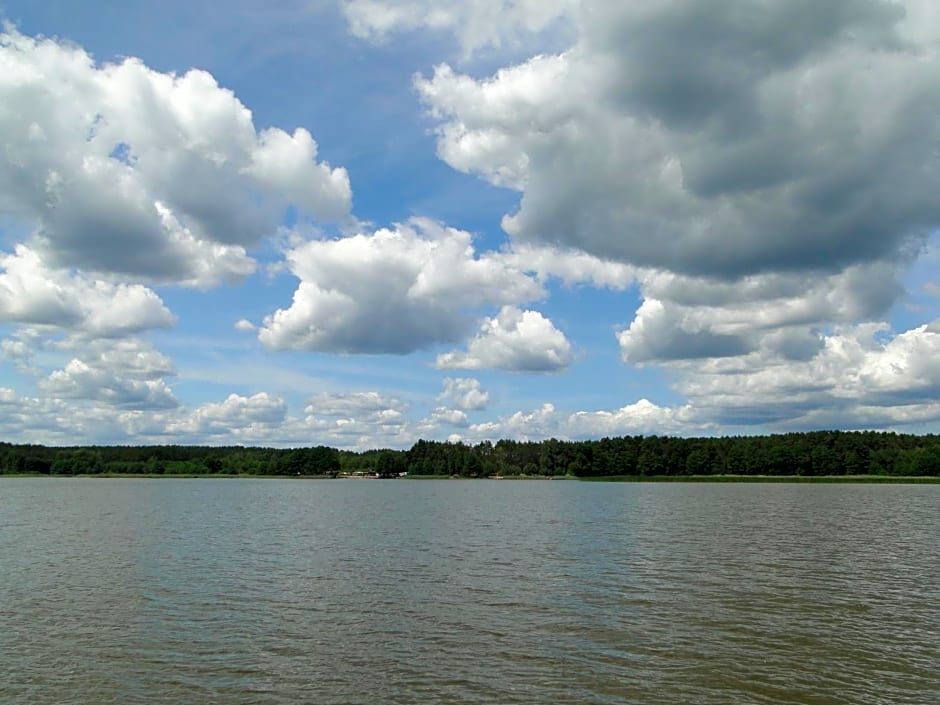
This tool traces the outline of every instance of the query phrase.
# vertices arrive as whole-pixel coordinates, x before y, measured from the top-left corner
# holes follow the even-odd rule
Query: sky
[[[468,442],[643,435],[717,436],[829,429],[940,431],[940,11],[932,0],[556,0],[310,0],[130,3],[111,0],[0,1],[0,441],[54,444],[182,444],[407,448],[419,438]]]

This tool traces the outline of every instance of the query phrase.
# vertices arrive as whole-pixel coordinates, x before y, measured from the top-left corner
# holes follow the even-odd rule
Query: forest
[[[471,444],[419,440],[408,450],[379,449],[360,452],[339,450],[322,445],[287,449],[236,446],[228,447],[170,445],[150,446],[77,446],[69,447],[0,443],[0,474],[59,475],[221,475],[337,477],[354,473],[374,474],[380,477],[417,476],[488,477],[492,476],[655,477],[728,475],[745,476],[940,476],[940,436],[874,432],[818,431],[758,436],[688,438],[665,436],[632,436],[581,441],[546,440],[538,442],[504,440]]]

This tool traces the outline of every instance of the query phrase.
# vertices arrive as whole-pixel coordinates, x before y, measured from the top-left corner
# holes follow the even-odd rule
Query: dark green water
[[[630,484],[555,482],[180,480],[0,480],[0,702],[6,705],[163,703],[499,703],[937,704],[940,697],[940,485]]]

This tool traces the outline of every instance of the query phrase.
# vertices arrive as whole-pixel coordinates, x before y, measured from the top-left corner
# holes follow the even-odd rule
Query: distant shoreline
[[[461,476],[435,475],[410,475],[405,478],[388,478],[400,480],[448,480],[471,481],[490,480],[527,481],[548,480],[559,481],[631,483],[774,483],[819,484],[940,484],[940,477],[932,476],[839,475],[827,476],[769,475],[747,475],[641,476],[631,475],[576,477],[568,476],[512,475],[493,477],[472,478]],[[39,478],[56,479],[137,479],[148,480],[171,479],[221,479],[302,480],[331,480],[364,479],[340,476],[316,475],[291,476],[267,474],[191,474],[104,473],[69,475],[56,475],[13,473],[2,473],[0,478]]]
[[[633,476],[585,477],[578,479],[584,482],[640,482],[739,483],[786,483],[809,484],[813,483],[846,484],[858,483],[871,484],[940,484],[940,476],[898,476],[876,475],[841,475],[819,476],[783,475],[703,475],[701,476]]]

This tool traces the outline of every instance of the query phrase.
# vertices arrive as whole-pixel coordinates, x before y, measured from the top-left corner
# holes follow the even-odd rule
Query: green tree
[[[464,464],[463,475],[476,478],[484,476],[484,468],[482,459],[474,451],[466,455]]]
[[[202,462],[206,472],[213,474],[217,474],[221,472],[223,467],[223,462],[219,457],[213,456],[210,456],[203,458]]]
[[[664,474],[665,466],[659,438],[655,436],[651,436],[643,439],[637,460],[636,469],[638,475],[645,476],[655,476]]]
[[[402,473],[405,467],[403,455],[390,451],[382,451],[377,455],[375,466],[375,474],[382,478],[390,478],[397,477],[401,471]]]
[[[713,467],[712,455],[705,447],[699,447],[691,450],[687,457],[685,470],[688,475],[707,475],[712,473]]]

